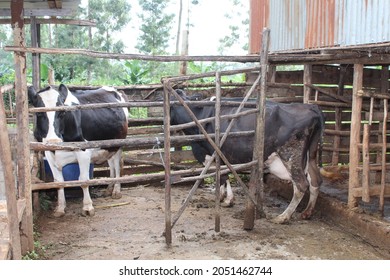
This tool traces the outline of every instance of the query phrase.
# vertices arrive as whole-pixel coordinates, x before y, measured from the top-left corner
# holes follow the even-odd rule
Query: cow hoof
[[[65,216],[65,212],[55,211],[53,214],[53,215],[55,218],[59,218]]]
[[[233,207],[234,203],[234,202],[233,198],[232,200],[224,200],[221,204],[221,206],[226,208]]]
[[[123,196],[122,195],[121,193],[115,193],[113,192],[111,196],[113,199],[119,199]]]
[[[287,224],[289,221],[289,219],[284,216],[280,215],[276,217],[271,220],[273,223],[278,224]]]
[[[306,220],[310,219],[312,215],[312,211],[305,211],[301,214],[301,218],[305,220]]]
[[[106,197],[113,196],[113,187],[109,188],[108,188],[105,190],[103,195]]]
[[[95,210],[93,209],[89,210],[82,210],[81,215],[85,217],[86,216],[91,216],[91,217],[95,215]]]

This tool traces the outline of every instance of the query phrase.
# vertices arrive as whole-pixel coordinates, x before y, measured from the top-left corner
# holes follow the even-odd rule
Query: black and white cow
[[[128,125],[128,109],[124,107],[122,108],[104,108],[69,111],[57,111],[41,112],[36,114],[36,123],[34,135],[38,142],[49,143],[85,141],[99,140],[120,139],[126,138]],[[59,182],[64,182],[62,168],[69,163],[78,163],[80,168],[80,175],[79,180],[89,180],[89,175],[90,163],[95,163],[99,164],[108,161],[111,177],[120,177],[120,165],[122,149],[114,148],[112,149],[89,149],[77,151],[45,151],[45,155],[53,174],[54,181]],[[71,93],[65,85],[61,84],[58,88],[48,87],[42,90],[37,93],[33,87],[29,87],[28,91],[29,101],[36,107],[43,107],[70,106],[78,104],[101,103],[122,103],[127,101],[126,97],[118,92],[114,88],[104,87],[94,90],[79,91]],[[82,215],[94,215],[94,210],[89,192],[88,186],[82,186],[83,192],[83,202]],[[64,187],[58,190],[58,203],[54,216],[64,216],[66,204],[64,192]],[[112,198],[121,198],[119,182],[113,186],[111,184],[108,189],[112,194]]]
[[[292,200],[286,210],[272,221],[279,223],[288,222],[303,197],[306,190],[310,189],[310,198],[306,208],[302,214],[302,218],[308,219],[312,214],[317,198],[322,180],[319,168],[317,164],[317,153],[324,126],[324,115],[316,105],[293,103],[295,104],[284,104],[267,101],[266,106],[265,132],[264,155],[265,171],[273,174],[282,179],[292,181],[294,192]],[[221,149],[229,162],[233,164],[245,163],[252,160],[254,139],[252,135],[243,137],[228,137]],[[192,144],[193,154],[201,164],[205,161],[208,155],[213,155],[214,149],[206,140]],[[255,130],[256,115],[252,114],[237,118],[231,132],[250,131]],[[184,124],[192,121],[184,107],[173,105],[171,109],[171,124]],[[201,107],[192,105],[191,109],[198,119],[203,119],[215,116],[215,106],[210,105]],[[221,106],[221,115],[229,115],[236,112],[237,107]],[[215,133],[215,122],[210,122],[203,126],[208,133]],[[184,129],[184,134],[200,134],[197,126]],[[227,193],[228,200],[223,204],[232,205],[233,195],[229,183]],[[228,120],[222,118],[220,131],[225,132],[229,124]],[[189,100],[184,91],[177,90],[178,94],[185,100]],[[241,110],[248,110],[248,107]]]

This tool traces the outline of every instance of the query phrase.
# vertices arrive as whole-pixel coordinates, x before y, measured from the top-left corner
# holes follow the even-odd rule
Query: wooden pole
[[[307,85],[311,85],[312,83],[312,65],[310,64],[305,64],[304,67],[303,78],[304,88],[304,92],[303,103],[309,103],[310,98],[311,88]]]
[[[17,159],[18,183],[19,198],[26,199],[26,205],[25,212],[22,219],[20,227],[21,235],[21,250],[23,254],[34,249],[33,230],[33,223],[31,191],[30,157],[29,142],[29,124],[28,109],[27,90],[26,73],[27,69],[26,64],[26,53],[22,51],[14,53],[15,73],[15,85],[16,107],[17,115],[16,113],[17,135]],[[23,0],[15,0],[11,2],[11,17],[14,39],[14,45],[18,47],[25,47],[25,39],[23,13]]]
[[[0,163],[2,164],[4,172],[5,189],[5,193],[7,205],[7,210],[8,224],[10,243],[12,250],[12,259],[20,260],[22,256],[21,251],[21,247],[19,227],[19,222],[17,205],[15,179],[13,171],[13,165],[10,145],[7,126],[5,108],[3,100],[3,96],[4,95],[0,94],[0,129],[3,133],[0,133]]]
[[[383,126],[382,133],[382,156],[381,161],[382,159],[381,166],[382,166],[381,173],[381,184],[379,200],[379,210],[382,216],[384,216],[384,202],[386,183],[386,163],[387,141],[387,135],[386,130],[387,132],[388,110],[388,101],[389,100],[385,99],[383,100],[384,104],[384,112],[383,121],[382,128]]]
[[[362,197],[362,201],[366,202],[366,203],[370,202],[370,170],[369,147],[370,129],[370,125],[368,124],[364,124],[363,140],[362,151],[363,164],[362,177],[362,190],[363,188]]]
[[[363,82],[363,64],[354,64],[353,89],[353,95],[352,106],[351,123],[350,152],[349,182],[348,203],[349,208],[353,208],[357,206],[357,198],[353,194],[353,190],[360,186],[358,170],[360,156],[360,152],[358,146],[361,142],[360,138],[361,134],[361,119],[362,101],[362,97],[357,93],[362,90]]]
[[[187,56],[188,54],[188,39],[189,31],[187,30],[183,30],[182,35],[182,42],[181,55],[183,56]],[[180,75],[186,75],[187,73],[187,68],[188,62],[186,61],[181,61],[180,64]]]
[[[164,106],[163,110],[164,114],[164,154],[165,176],[165,236],[166,244],[168,245],[172,244],[172,232],[171,211],[171,172],[170,163],[171,165],[170,148],[171,148],[170,143],[170,93],[165,83],[164,84]]]
[[[217,146],[221,149],[220,138],[220,125],[221,117],[220,119],[221,105],[221,77],[220,72],[216,72],[216,92],[215,115],[215,142]],[[220,168],[221,162],[220,158],[217,154],[215,160],[216,168],[216,172],[215,179],[216,177],[215,190],[215,231],[220,233],[220,188],[221,184],[220,175],[221,175]]]
[[[338,87],[336,96],[340,101],[340,99],[345,100],[342,96],[343,96],[344,90],[345,79],[347,67],[344,65],[340,65],[340,70]],[[333,140],[332,164],[333,165],[337,165],[339,161],[339,150],[341,142],[341,138],[340,135],[334,135]],[[340,107],[336,107],[335,110],[335,130],[340,131],[342,128],[342,110]]]
[[[32,80],[34,88],[38,90],[40,89],[40,54],[34,53],[36,54],[32,54]],[[38,30],[39,26],[36,21],[36,17],[32,15],[31,20],[31,43],[32,47],[39,47],[39,40],[38,35],[39,31]]]
[[[268,54],[270,35],[270,30],[264,27],[262,35],[262,45],[260,57],[260,65],[261,69],[260,74],[260,89],[257,95],[257,108],[259,109],[259,113],[257,114],[255,134],[254,143],[253,160],[257,160],[257,166],[252,167],[250,183],[249,184],[249,193],[255,196],[257,201],[257,211],[263,216],[264,182],[263,180],[264,174],[263,175],[264,165],[264,145],[265,123],[265,113],[266,109],[265,106],[267,82]],[[249,230],[253,229],[256,216],[255,206],[251,201],[247,200],[244,221],[244,229]]]

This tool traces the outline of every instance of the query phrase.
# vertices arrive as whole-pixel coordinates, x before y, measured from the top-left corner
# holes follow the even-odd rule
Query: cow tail
[[[314,106],[313,109],[313,110],[316,114],[318,117],[318,122],[316,126],[319,130],[319,132],[315,132],[313,136],[311,141],[310,142],[315,146],[311,148],[318,150],[318,164],[321,169],[323,165],[322,159],[323,143],[323,138],[325,126],[325,117],[323,113],[319,108],[318,106]],[[319,133],[319,139],[317,140],[315,144],[311,142],[315,139],[316,136],[317,138]],[[317,142],[318,140],[320,141],[318,142]]]

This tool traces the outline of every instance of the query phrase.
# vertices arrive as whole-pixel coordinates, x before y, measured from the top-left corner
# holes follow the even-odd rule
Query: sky
[[[199,4],[195,5],[191,5],[190,21],[192,25],[189,32],[189,55],[218,55],[219,40],[230,33],[228,26],[233,23],[238,26],[242,25],[241,18],[237,16],[237,12],[229,0],[198,0]],[[141,12],[138,4],[138,0],[128,0],[132,7],[130,11],[131,15],[131,20],[128,26],[119,34],[126,45],[126,53],[137,53],[136,46],[140,23],[137,14]],[[245,42],[224,53],[226,55],[245,55],[246,51],[242,50],[242,45],[248,42]],[[168,11],[177,15],[179,12],[179,0],[170,0],[171,4]],[[192,0],[183,0],[183,24],[187,22],[187,6]],[[249,13],[249,0],[243,0],[241,4],[244,4],[243,13]],[[169,49],[169,53],[174,53],[176,40],[171,40],[172,43]],[[172,35],[176,35],[177,29],[177,22],[174,22],[172,27],[173,29]],[[232,18],[230,19],[226,18],[224,14],[229,14]],[[82,0],[83,3],[88,0]],[[246,32],[244,29],[240,32]]]

